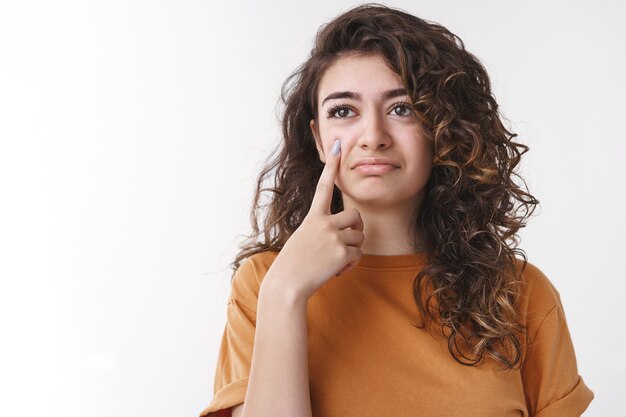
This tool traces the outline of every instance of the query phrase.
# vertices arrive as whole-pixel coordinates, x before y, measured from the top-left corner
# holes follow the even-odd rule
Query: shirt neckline
[[[354,267],[381,268],[399,268],[416,267],[423,264],[426,260],[428,252],[426,251],[421,252],[404,254],[388,255],[366,254],[362,255],[358,264]]]

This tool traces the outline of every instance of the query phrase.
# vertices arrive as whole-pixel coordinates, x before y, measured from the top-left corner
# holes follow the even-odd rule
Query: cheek
[[[321,140],[326,148],[327,145],[330,150],[333,141],[337,138],[341,139],[342,143],[342,147],[352,141],[356,140],[355,136],[358,134],[358,127],[356,124],[345,121],[344,123],[338,122],[333,124],[329,123],[321,122],[320,127]]]
[[[431,148],[428,143],[422,141],[422,145],[413,147],[406,150],[407,154],[413,155],[407,162],[410,166],[410,177],[414,179],[414,181],[422,183],[423,182],[427,182],[432,170],[432,153]]]

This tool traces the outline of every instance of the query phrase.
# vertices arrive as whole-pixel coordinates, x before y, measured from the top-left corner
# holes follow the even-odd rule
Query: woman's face
[[[426,138],[410,109],[410,97],[404,92],[404,88],[400,77],[386,65],[380,55],[368,56],[345,56],[338,59],[323,75],[318,88],[318,121],[312,120],[310,125],[315,138],[320,160],[325,163],[325,155],[329,152],[335,138],[341,139],[341,158],[336,184],[344,196],[360,202],[382,206],[412,200],[423,191],[429,178],[432,166],[432,145]],[[396,167],[387,167],[387,172],[373,171],[375,167],[355,169],[355,164],[364,157],[388,157]]]

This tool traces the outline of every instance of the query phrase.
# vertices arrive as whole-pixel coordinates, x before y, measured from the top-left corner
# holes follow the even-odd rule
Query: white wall
[[[276,111],[280,84],[308,53],[317,27],[358,3],[342,1],[308,2],[269,1],[241,3],[207,1],[4,1],[0,2],[0,369],[0,416],[196,416],[209,402],[230,285],[228,265],[242,236],[249,231],[248,216],[255,178],[261,163],[280,136]],[[617,1],[581,2],[401,1],[385,3],[440,23],[457,33],[491,73],[495,94],[518,139],[532,147],[523,162],[523,174],[541,206],[520,236],[530,260],[544,271],[560,291],[577,354],[580,373],[597,396],[585,416],[614,416],[621,409],[626,367],[623,359],[626,275],[623,266],[625,134],[623,130],[625,49],[624,4]]]

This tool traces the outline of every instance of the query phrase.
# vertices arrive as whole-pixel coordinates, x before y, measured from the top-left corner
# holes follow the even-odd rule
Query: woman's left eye
[[[399,116],[410,116],[411,114],[411,110],[407,103],[396,103],[398,104],[394,105],[394,113]],[[407,113],[400,114],[396,111],[398,108],[402,108],[409,112]]]

